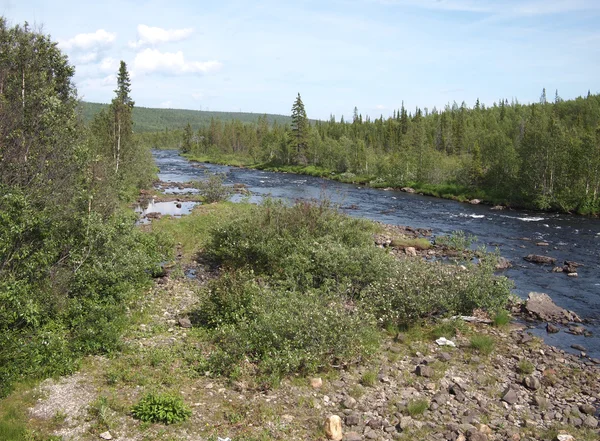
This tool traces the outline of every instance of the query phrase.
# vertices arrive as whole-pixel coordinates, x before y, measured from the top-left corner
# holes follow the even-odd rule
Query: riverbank
[[[416,182],[407,182],[399,186],[398,185],[372,175],[358,175],[348,172],[342,173],[316,166],[286,165],[276,165],[268,163],[257,163],[250,158],[233,155],[224,155],[214,156],[210,155],[182,154],[187,159],[194,162],[214,164],[284,173],[291,173],[327,179],[343,183],[366,186],[372,188],[392,190],[400,190],[408,192],[466,203],[481,204],[489,205],[503,209],[511,206],[506,200],[489,194],[482,190],[475,190],[454,184],[424,184]],[[528,208],[512,204],[513,208]]]
[[[551,347],[527,333],[523,326],[505,324],[505,320],[478,313],[476,323],[438,318],[423,319],[401,333],[391,328],[378,331],[378,350],[351,363],[335,363],[313,371],[284,375],[278,383],[263,383],[247,369],[257,361],[247,361],[243,370],[232,376],[215,375],[205,363],[217,346],[197,313],[206,307],[207,294],[222,274],[205,254],[212,240],[209,231],[226,229],[230,221],[246,214],[253,220],[256,216],[249,204],[212,204],[197,206],[192,214],[179,219],[163,218],[141,228],[168,235],[176,245],[175,257],[145,296],[131,305],[121,350],[108,357],[87,357],[76,375],[21,388],[0,403],[0,428],[18,433],[28,431],[33,439],[94,440],[100,438],[122,440],[215,440],[219,437],[235,440],[326,440],[325,421],[333,415],[340,417],[344,440],[435,440],[440,439],[465,440],[555,440],[562,431],[579,440],[597,440],[597,411],[600,400],[600,370],[592,362]],[[143,423],[132,417],[131,408],[150,391],[180,396],[192,412],[188,420],[177,424]],[[426,238],[429,231],[375,225],[369,246],[389,248],[399,259],[419,261],[400,239],[410,241]],[[231,308],[239,291],[231,290],[222,307]],[[261,290],[273,284],[261,275]],[[358,313],[357,304],[347,303],[347,308]],[[348,332],[340,326],[335,332]],[[305,313],[294,306],[295,313]]]

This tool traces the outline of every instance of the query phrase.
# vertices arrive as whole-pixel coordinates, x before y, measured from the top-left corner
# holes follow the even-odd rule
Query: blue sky
[[[489,105],[501,98],[516,98],[521,102],[537,101],[544,86],[552,99],[556,88],[564,99],[600,91],[600,0],[369,0],[221,1],[33,0],[0,0],[0,11],[13,25],[26,21],[40,26],[58,42],[76,68],[75,80],[80,96],[87,101],[106,102],[112,99],[119,59],[125,60],[132,75],[132,95],[138,106],[289,114],[296,94],[300,92],[310,118],[350,117],[355,105],[363,115],[387,116],[404,101],[407,108],[441,106],[454,101],[472,106],[477,98]]]

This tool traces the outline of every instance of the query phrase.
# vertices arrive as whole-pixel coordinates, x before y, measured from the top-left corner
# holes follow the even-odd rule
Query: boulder
[[[495,267],[497,271],[498,270],[504,270],[509,268],[512,267],[512,263],[507,259],[503,257],[499,257]]]
[[[547,333],[558,333],[560,330],[561,329],[551,323],[547,323],[546,325],[546,329]]]
[[[405,250],[405,252],[408,256],[415,257],[417,256],[417,252],[415,248],[413,247],[406,247]]]
[[[433,376],[434,372],[432,368],[428,366],[422,365],[418,365],[415,371],[416,375],[423,377],[428,378]]]
[[[411,193],[415,193],[415,190],[413,188],[409,187],[402,187],[401,190],[403,192]]]
[[[321,388],[323,384],[323,380],[319,377],[314,377],[316,378],[311,378],[310,381],[311,386],[316,389]]]
[[[528,376],[524,378],[523,382],[526,387],[531,390],[536,390],[540,388],[541,384],[540,380],[535,377],[531,376]]]
[[[478,199],[473,199],[468,202],[473,205],[477,205],[481,203],[482,202]]]
[[[335,441],[340,441],[343,439],[341,418],[337,415],[331,415],[326,419],[325,424],[325,432],[328,439]]]
[[[363,438],[359,433],[355,432],[348,432],[343,438],[344,441],[361,441]]]
[[[539,255],[531,254],[528,255],[524,257],[524,260],[534,263],[539,264],[555,265],[557,259],[552,257]]]
[[[192,324],[189,318],[185,317],[181,317],[183,318],[179,318],[178,321],[179,325],[183,328],[191,328],[192,326]]]
[[[501,205],[496,205],[489,209],[493,210],[500,211],[505,209],[505,207]]]
[[[574,312],[566,310],[556,305],[548,295],[544,293],[530,292],[527,301],[524,306],[525,312],[534,318],[549,322],[571,322],[575,321],[580,322],[581,320]]]
[[[509,387],[505,391],[502,397],[502,401],[503,401],[509,404],[515,404],[518,400],[518,396],[515,390],[514,389]]]

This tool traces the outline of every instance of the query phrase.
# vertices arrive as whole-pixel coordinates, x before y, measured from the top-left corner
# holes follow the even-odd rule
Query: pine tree
[[[187,124],[184,129],[183,134],[182,145],[181,149],[182,153],[189,153],[192,151],[193,143],[193,132],[190,123],[187,123]]]
[[[301,99],[300,92],[298,95],[293,105],[291,117],[292,119],[292,128],[293,142],[296,153],[298,159],[303,156],[307,146],[307,142],[309,126],[307,117],[304,105]]]

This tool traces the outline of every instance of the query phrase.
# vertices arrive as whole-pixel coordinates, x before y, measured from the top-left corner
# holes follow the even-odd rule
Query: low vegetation
[[[191,415],[191,411],[188,406],[184,404],[183,399],[179,396],[166,393],[159,394],[153,393],[148,393],[132,408],[132,415],[136,418],[144,422],[170,424],[186,421]]]

